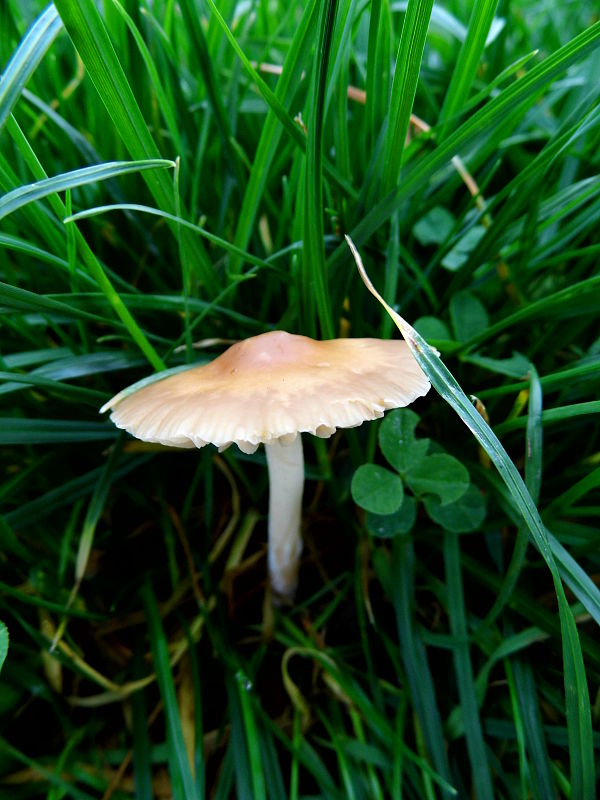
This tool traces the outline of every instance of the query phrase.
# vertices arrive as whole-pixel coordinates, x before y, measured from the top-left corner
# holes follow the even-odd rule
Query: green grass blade
[[[414,551],[411,545],[404,543],[399,536],[392,551],[393,603],[395,611],[402,656],[415,710],[417,714],[427,749],[427,754],[440,777],[451,784],[451,776],[446,754],[444,732],[437,702],[433,679],[428,662],[424,644],[414,624]]]
[[[85,264],[94,277],[99,287],[106,297],[114,312],[120,319],[134,341],[156,370],[164,369],[164,364],[136,322],[111,282],[104,269],[79,231],[76,231],[74,239]],[[12,117],[7,128],[27,158],[31,170],[36,180],[42,182],[49,179],[17,123]],[[57,215],[62,219],[67,214],[65,206],[55,192],[48,194],[50,204]]]
[[[369,21],[369,25],[366,76],[366,112],[368,123],[368,133],[365,139],[368,147],[372,148],[383,125],[387,111],[391,74],[391,20],[390,9],[388,0],[372,0]]]
[[[548,409],[541,414],[541,421],[546,425],[563,421],[590,414],[595,415],[600,412],[600,401],[590,401],[586,402],[574,404],[552,409]],[[515,418],[499,425],[495,427],[498,434],[527,426],[527,421],[522,418]]]
[[[172,105],[167,97],[161,81],[159,71],[146,44],[132,18],[118,0],[112,0],[115,7],[124,20],[139,50],[151,80],[153,88],[156,94],[157,102],[173,143],[176,153],[181,155],[184,149],[177,120]]]
[[[249,694],[251,687],[248,678],[239,670],[235,677],[244,726],[246,743],[248,752],[248,762],[251,779],[253,800],[266,800],[266,787],[259,738],[259,732]]]
[[[134,160],[158,159],[160,154],[141,112],[132,89],[110,40],[105,26],[93,0],[82,0],[75,4],[68,0],[57,0],[56,5],[65,26],[125,146]],[[184,247],[188,248],[190,261],[196,262],[203,282],[211,295],[219,290],[219,282],[204,250],[199,242],[188,234],[183,234]],[[172,184],[163,172],[148,171],[143,176],[159,207],[169,213],[176,213]],[[176,238],[179,230],[175,227],[173,231]]]
[[[384,146],[384,154],[382,168],[382,191],[387,195],[398,183],[410,118],[413,107],[428,27],[434,0],[409,0],[404,19],[395,68]]]
[[[63,396],[70,397],[74,401],[79,401],[95,407],[104,400],[105,396],[103,393],[83,387],[75,386],[58,381],[31,374],[24,375],[24,374],[0,371],[0,385],[0,394],[4,395],[9,392],[24,388],[28,386],[35,386],[49,389]]]
[[[26,84],[49,49],[62,28],[62,22],[59,17],[54,4],[50,4],[40,15],[30,28],[17,49],[0,77],[0,130],[4,127],[5,123],[19,99]]]
[[[158,604],[148,581],[142,586],[141,593],[144,603],[155,672],[165,710],[167,729],[167,746],[173,795],[176,800],[200,800],[196,784],[192,776],[190,766],[188,762],[170,661],[168,645],[162,625]]]
[[[116,432],[109,424],[93,422],[34,419],[0,418],[0,437],[4,445],[27,445],[47,443],[71,443],[108,440],[116,439]]]
[[[0,219],[1,219],[28,204],[39,200],[52,194],[97,182],[111,179],[121,175],[155,169],[175,168],[175,162],[162,159],[154,159],[145,161],[131,162],[110,162],[83,168],[51,177],[31,184],[23,185],[4,195],[0,199]]]
[[[185,0],[181,5],[181,12],[189,31],[191,41],[193,57],[198,61],[195,65],[202,77],[209,102],[213,112],[221,138],[226,163],[235,176],[240,188],[245,185],[245,171],[237,148],[232,145],[234,135],[222,95],[223,91],[215,72],[208,47],[207,41],[196,6],[189,0]]]
[[[542,389],[540,381],[534,366],[530,364],[529,381],[530,390],[528,412],[525,457],[525,482],[533,500],[538,501],[540,492],[542,473],[542,446],[543,438],[542,415]],[[478,636],[496,620],[509,599],[521,573],[528,545],[528,531],[525,525],[521,524],[518,528],[514,549],[503,582],[489,611],[476,632]]]
[[[525,742],[530,758],[532,776],[535,783],[535,797],[551,800],[557,796],[552,777],[552,769],[544,734],[535,680],[531,667],[516,660],[513,664],[514,676],[518,699],[521,709],[525,738]]]
[[[439,119],[441,126],[439,134],[440,140],[444,138],[454,117],[461,112],[465,105],[474,80],[492,23],[499,0],[476,0],[472,7],[467,34],[460,51],[457,62],[452,71],[452,77],[444,99]]]
[[[494,793],[478,707],[472,665],[469,650],[467,624],[461,573],[459,539],[457,534],[446,532],[444,536],[444,552],[448,593],[448,608],[451,630],[455,641],[453,652],[456,679],[468,752],[471,765],[474,792],[478,798],[494,799]]]
[[[306,186],[304,198],[304,239],[302,276],[303,294],[303,329],[309,335],[316,336],[316,322],[312,310],[315,302],[322,338],[333,338],[335,334],[331,312],[325,257],[324,243],[322,167],[323,159],[323,133],[325,93],[334,24],[338,0],[328,0],[322,6],[319,22],[319,40],[315,51],[314,78],[312,89],[312,104],[308,131],[306,157]]]
[[[213,0],[205,0],[232,47],[242,62],[246,70],[269,106],[293,141],[304,151],[306,147],[306,137],[296,122],[287,112],[278,95],[274,93],[253,66],[220,13]],[[347,194],[351,196],[356,196],[356,192],[342,178],[328,160],[324,160],[323,167],[325,172],[332,181]]]
[[[278,117],[274,109],[270,108],[264,123],[241,207],[234,238],[235,245],[242,250],[247,247],[272,162],[276,155],[282,132]],[[313,44],[314,31],[318,16],[318,4],[315,0],[306,5],[284,62],[281,75],[278,81],[275,94],[284,109],[288,107],[298,88],[306,62]],[[240,271],[241,258],[232,258],[231,263],[231,270],[234,274]]]
[[[73,505],[79,500],[92,494],[103,473],[103,466],[90,471],[71,479],[4,514],[4,520],[13,527],[24,528],[52,516],[58,509]],[[126,460],[115,470],[115,480],[122,478],[147,462],[150,455],[144,455],[134,458],[130,458]]]
[[[9,634],[8,629],[4,623],[0,621],[0,673],[5,660],[8,653],[9,641]]]
[[[115,477],[122,450],[122,446],[125,437],[121,435],[111,450],[99,480],[94,489],[82,527],[75,563],[75,581],[77,585],[81,582],[85,574],[94,539],[96,528],[101,515],[105,507],[109,490]]]
[[[251,255],[221,237],[212,234],[204,228],[194,224],[177,215],[166,212],[156,208],[134,203],[120,203],[96,207],[70,215],[64,219],[65,223],[73,222],[113,211],[138,211],[160,217],[174,222],[196,233],[215,245],[222,248],[227,252],[242,259],[256,267],[269,268],[269,262]]]
[[[135,783],[135,800],[154,800],[154,793],[152,783],[152,756],[150,740],[148,729],[148,713],[144,689],[133,693],[131,697],[132,730],[133,744],[133,768]],[[143,662],[141,653],[137,649],[134,655],[134,663],[135,675],[137,679],[143,677]]]

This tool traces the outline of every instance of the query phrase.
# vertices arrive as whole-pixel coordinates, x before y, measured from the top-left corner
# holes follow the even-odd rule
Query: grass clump
[[[594,797],[596,785],[600,599],[598,587],[600,294],[598,219],[600,214],[598,49],[600,26],[587,4],[559,9],[548,3],[369,3],[144,3],[59,0],[49,7],[33,1],[0,8],[0,435],[2,468],[0,534],[0,787],[12,798],[182,798]],[[392,336],[393,324],[359,282],[343,233],[351,235],[386,303],[415,327],[404,327],[437,391],[384,421],[307,444],[303,563],[295,607],[273,611],[264,603],[266,500],[265,456],[226,451],[174,452],[133,441],[97,416],[99,407],[121,388],[157,371],[212,358],[227,342],[275,328],[317,336]]]

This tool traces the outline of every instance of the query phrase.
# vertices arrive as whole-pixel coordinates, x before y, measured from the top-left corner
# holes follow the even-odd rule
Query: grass
[[[599,251],[600,25],[591,6],[520,2],[300,3],[129,3],[15,2],[0,6],[0,456],[3,477],[0,486],[0,792],[12,798],[434,798],[595,797],[598,762],[600,435]],[[304,554],[295,606],[273,610],[265,602],[266,472],[263,452],[172,451],[131,440],[97,413],[111,395],[154,372],[212,358],[227,342],[275,328],[327,337],[393,335],[393,321],[361,284],[343,234],[349,234],[435,388],[406,413],[305,444]],[[383,474],[403,497],[395,514],[380,513],[367,481]]]

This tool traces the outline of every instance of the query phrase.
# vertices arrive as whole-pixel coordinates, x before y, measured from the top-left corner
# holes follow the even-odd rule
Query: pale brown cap
[[[293,439],[298,433],[307,432],[327,438],[338,428],[349,428],[382,416],[385,410],[407,405],[428,392],[430,383],[403,341],[370,339],[339,339],[320,341],[280,331],[273,331],[236,343],[210,363],[181,371],[130,392],[125,389],[100,410],[112,409],[111,420],[141,440],[179,447],[200,447],[211,443],[222,449],[234,443],[245,453],[253,453],[260,444],[279,439]]]

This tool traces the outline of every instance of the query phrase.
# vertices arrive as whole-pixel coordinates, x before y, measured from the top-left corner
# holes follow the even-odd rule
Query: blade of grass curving
[[[496,338],[498,334],[522,322],[543,318],[560,319],[579,316],[585,313],[596,314],[600,301],[600,276],[596,275],[585,280],[574,283],[541,299],[530,303],[520,309],[490,325],[483,331],[457,346],[456,351],[463,352],[491,338]]]
[[[27,445],[47,443],[68,443],[72,444],[80,442],[111,440],[116,438],[115,431],[108,425],[104,423],[45,419],[24,419],[2,417],[0,421],[0,439],[4,445]]]
[[[55,3],[67,31],[85,66],[87,71],[125,146],[134,160],[156,159],[160,154],[144,119],[133,92],[110,40],[105,25],[93,0],[81,0],[75,4],[68,0],[59,0]],[[214,294],[219,290],[219,281],[203,247],[198,240],[186,233],[183,237],[184,246],[189,249],[189,262],[197,264],[199,276],[209,293]],[[172,183],[164,173],[150,171],[142,174],[159,208],[171,213],[175,212]],[[173,231],[176,240],[178,231],[174,226]]]
[[[529,530],[536,545],[551,573],[557,597],[562,638],[567,723],[571,761],[571,785],[572,797],[582,800],[595,794],[595,772],[589,695],[580,641],[573,614],[566,598],[559,571],[540,516],[523,480],[496,436],[471,403],[455,379],[436,354],[420,335],[381,298],[368,278],[358,252],[350,239],[346,237],[365,285],[393,318],[415,358],[437,391],[449,404],[467,426],[492,460],[514,499],[517,508]]]
[[[4,394],[31,386],[35,386],[48,389],[64,397],[69,397],[75,402],[79,401],[95,407],[105,399],[105,394],[99,391],[77,386],[31,374],[25,374],[0,371],[0,385],[0,394]]]
[[[69,263],[64,259],[42,248],[23,238],[5,233],[0,233],[0,248],[5,248],[17,252],[25,254],[33,258],[57,267],[63,270],[69,270]],[[78,277],[95,285],[91,278],[83,272],[79,272]]]
[[[597,467],[582,478],[553,500],[547,507],[544,512],[544,519],[551,519],[556,516],[563,513],[568,513],[571,506],[593,489],[600,486],[600,467]]]
[[[444,535],[444,555],[448,596],[448,609],[451,631],[454,638],[453,654],[454,666],[466,741],[471,767],[474,793],[479,798],[493,800],[494,792],[479,713],[472,665],[470,656],[468,634],[461,572],[459,539],[457,534],[446,531]]]
[[[64,173],[29,184],[23,185],[4,195],[0,199],[0,220],[26,205],[56,193],[97,182],[111,179],[117,176],[153,169],[175,168],[175,162],[162,159],[128,162],[108,162]]]
[[[597,415],[600,411],[600,401],[589,401],[545,410],[541,415],[543,424],[550,424],[559,422],[590,414]],[[500,424],[495,428],[498,434],[527,426],[527,420],[521,417],[517,417]]]
[[[444,138],[455,116],[461,113],[466,102],[479,66],[481,58],[499,0],[477,0],[473,3],[466,37],[461,47],[457,61],[452,71],[452,77],[440,113],[439,120],[440,126],[438,134],[440,141]]]
[[[148,581],[141,587],[141,596],[144,603],[155,672],[164,707],[166,721],[169,770],[174,800],[201,800],[196,784],[192,776],[186,750],[170,661],[168,643],[162,625],[160,613],[156,598]]]
[[[0,77],[0,131],[3,127],[17,102],[27,82],[63,27],[54,4],[50,4],[39,16],[32,25],[22,40]]]
[[[37,233],[41,241],[43,241],[47,249],[55,253],[64,253],[65,247],[65,235],[58,220],[52,218],[45,208],[35,205],[30,205],[23,208],[23,216]],[[21,182],[20,177],[16,174],[0,149],[0,191],[4,193],[12,191]],[[14,117],[10,116],[7,122],[6,129],[9,134],[13,128],[24,138],[22,133],[17,125]],[[34,179],[44,179],[48,176],[41,170],[39,174],[33,173]],[[51,206],[54,202],[52,196],[48,199]],[[28,165],[27,153],[23,159]],[[19,151],[23,149],[17,144]],[[56,200],[60,202],[58,196]]]
[[[417,86],[428,27],[434,0],[409,0],[404,19],[395,67],[384,147],[381,181],[381,190],[387,194],[397,185],[403,158],[406,139]]]
[[[600,364],[600,357],[595,356],[586,358],[584,363],[571,367],[565,368],[541,377],[540,382],[543,389],[550,391],[559,389],[564,386],[571,385],[580,379],[587,380],[593,379],[598,373]],[[506,384],[490,389],[484,389],[476,394],[481,399],[508,394],[515,394],[520,391],[528,389],[529,384],[524,380],[516,383]],[[485,362],[481,362],[477,356],[468,356],[467,360],[485,367]]]
[[[534,50],[518,58],[492,79],[482,90],[478,92],[467,101],[464,104],[461,109],[463,113],[475,107],[490,96],[496,89],[515,75],[522,72],[527,63],[538,55],[539,50]]]
[[[138,211],[160,217],[174,222],[181,226],[193,231],[206,239],[213,244],[257,267],[270,268],[269,262],[253,256],[222,238],[210,233],[203,227],[196,225],[181,217],[146,205],[130,203],[117,203],[119,204],[104,205],[85,210],[65,217],[64,222],[69,223],[114,211]]]
[[[324,245],[323,169],[323,133],[325,92],[332,38],[338,0],[328,0],[322,6],[319,22],[319,37],[315,55],[310,105],[311,109],[307,137],[304,206],[303,222],[302,301],[301,307],[304,331],[315,338],[317,331],[313,308],[315,304],[322,338],[329,339],[335,337],[329,294]]]
[[[450,134],[429,156],[416,162],[404,171],[401,184],[373,206],[351,233],[352,239],[359,246],[364,242],[409,198],[455,155],[463,153],[469,144],[493,130],[500,120],[517,109],[524,108],[535,101],[541,91],[570,66],[590,53],[597,45],[600,38],[600,21],[595,23],[533,68],[529,73],[507,88],[476,112],[454,132]],[[329,258],[329,268],[339,264],[348,256],[342,243]]]
[[[23,289],[0,282],[0,308],[5,314],[8,309],[19,312],[30,313],[38,312],[50,315],[54,314],[71,319],[82,319],[101,323],[107,325],[115,325],[114,321],[106,317],[79,309],[64,302]]]

